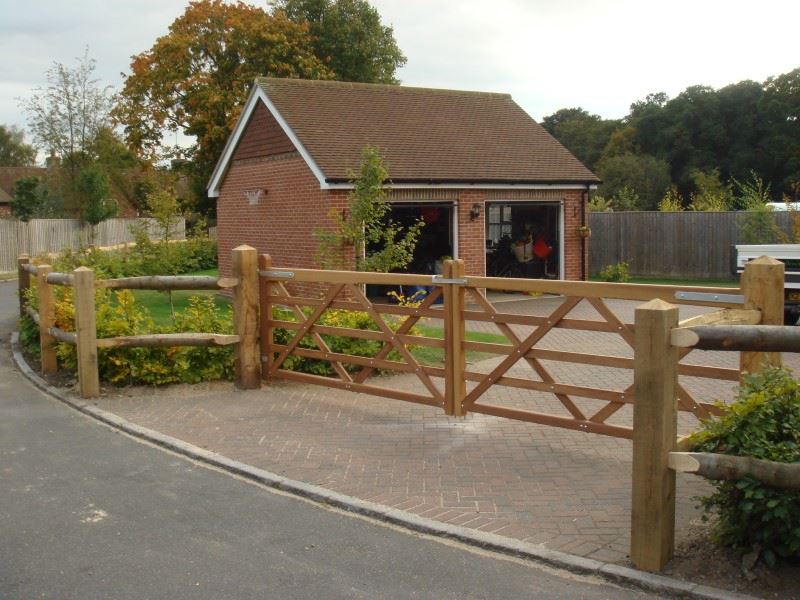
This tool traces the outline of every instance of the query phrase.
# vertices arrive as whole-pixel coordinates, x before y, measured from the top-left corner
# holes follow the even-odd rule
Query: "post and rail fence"
[[[20,313],[29,314],[39,324],[43,372],[52,373],[56,368],[54,340],[78,345],[80,394],[84,397],[98,396],[97,348],[106,347],[236,344],[235,384],[242,389],[258,388],[263,380],[284,379],[376,395],[441,408],[446,415],[462,416],[473,412],[633,440],[631,560],[639,568],[658,572],[671,558],[674,546],[675,484],[674,455],[684,443],[677,435],[677,411],[689,412],[701,419],[720,412],[716,405],[696,400],[677,377],[682,376],[738,381],[743,371],[757,372],[765,361],[780,365],[779,349],[797,350],[797,337],[776,326],[782,322],[783,264],[765,257],[750,263],[742,276],[741,289],[707,288],[499,278],[465,276],[463,261],[446,261],[443,275],[392,274],[279,268],[254,249],[243,245],[233,250],[233,277],[159,277],[94,280],[92,271],[80,268],[69,274],[55,273],[46,265],[33,266],[26,256],[19,259]],[[120,289],[232,289],[235,335],[203,334],[146,335],[97,340],[94,318],[94,288]],[[563,350],[540,344],[548,333],[566,330],[597,332],[618,337],[633,357]],[[553,365],[561,362],[632,370],[633,383],[618,391],[594,385],[558,382]],[[502,312],[486,298],[487,289],[551,294],[556,306],[545,316]],[[565,414],[488,402],[485,393],[497,385],[553,396]],[[427,286],[430,292],[418,305],[374,303],[363,293],[365,284]],[[64,332],[52,326],[52,285],[70,285],[75,289],[76,332]],[[708,343],[724,349],[743,348],[739,369],[680,362],[694,349]],[[326,339],[332,336],[378,342],[379,350],[369,357],[333,351]],[[326,311],[354,311],[368,316],[375,328],[359,329],[319,321]],[[294,356],[327,361],[334,373],[333,378],[287,369],[286,359]],[[493,324],[509,343],[471,342],[465,335],[467,323]],[[647,302],[635,310],[635,323],[624,323],[605,303],[606,298]],[[409,349],[419,346],[442,349],[445,359],[442,367],[422,363]],[[488,373],[466,363],[467,350],[497,355]],[[395,389],[371,376],[380,372],[404,373],[415,382]],[[701,305],[719,310],[679,322],[677,304]],[[424,318],[443,323],[443,338],[426,337],[414,328]],[[25,305],[24,299],[31,275],[37,277],[38,313]],[[607,421],[621,409],[633,407],[633,427]],[[599,319],[569,314],[581,303],[588,304]],[[521,377],[517,365],[531,368],[535,379]],[[311,284],[322,290],[319,294],[298,293]],[[275,339],[278,328],[288,334],[281,343]],[[725,332],[723,340],[706,333],[710,330]],[[587,400],[600,405],[587,410]]]
[[[100,393],[97,352],[99,348],[185,346],[214,346],[235,345],[237,366],[235,380],[236,386],[246,389],[258,386],[258,379],[247,375],[240,366],[258,345],[252,335],[200,333],[151,334],[97,339],[94,294],[96,289],[197,290],[217,290],[230,289],[233,294],[235,311],[234,318],[238,332],[240,323],[252,323],[257,331],[258,315],[253,289],[257,284],[255,269],[246,270],[249,263],[254,266],[257,258],[255,248],[240,247],[233,250],[234,277],[224,278],[209,276],[157,276],[96,280],[91,269],[80,267],[69,273],[54,273],[50,265],[33,265],[27,255],[18,257],[19,302],[21,315],[29,315],[39,327],[42,373],[47,374],[55,373],[57,369],[54,341],[58,341],[76,346],[78,378],[80,396],[86,398],[98,397]],[[54,326],[52,286],[73,287],[75,311],[75,331],[70,333]],[[39,311],[35,310],[25,302],[32,276],[36,277]],[[250,350],[244,347],[243,340],[251,345]],[[254,327],[250,325],[241,329],[248,331]]]

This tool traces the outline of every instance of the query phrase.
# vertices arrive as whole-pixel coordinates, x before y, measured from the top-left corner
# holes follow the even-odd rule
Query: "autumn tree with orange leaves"
[[[337,79],[331,67],[316,55],[315,38],[306,19],[289,18],[284,10],[276,8],[269,12],[242,2],[230,3],[219,0],[195,0],[190,3],[184,13],[172,23],[167,34],[157,39],[152,48],[133,57],[130,72],[126,77],[113,114],[116,122],[123,126],[127,143],[137,153],[152,159],[186,158],[195,193],[200,199],[197,209],[205,213],[213,212],[213,203],[206,199],[205,186],[230,134],[255,78],[261,76],[314,79]],[[195,137],[195,145],[187,149],[166,143],[173,131]]]

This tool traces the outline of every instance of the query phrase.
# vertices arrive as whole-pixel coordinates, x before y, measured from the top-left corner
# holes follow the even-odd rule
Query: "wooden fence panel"
[[[0,219],[0,272],[13,271],[16,267],[18,255],[27,254],[34,256],[42,253],[57,252],[69,248],[74,250],[89,245],[91,238],[90,226],[83,224],[77,219],[33,219],[26,223],[13,219]],[[146,224],[151,238],[159,237],[158,228],[154,219],[124,219],[120,218],[107,220],[96,226],[94,244],[98,246],[108,246],[134,241],[130,229],[132,225],[142,222]],[[181,218],[177,220],[173,239],[185,239],[185,220]]]
[[[672,213],[650,212],[621,212],[617,213],[589,213],[588,221],[593,234],[589,242],[589,274],[596,275],[607,265],[627,262],[632,275],[671,278],[685,278],[734,279],[735,244],[744,243],[740,235],[740,222],[747,214],[740,212],[684,212]],[[775,213],[778,224],[787,233],[790,229],[790,213]]]
[[[12,271],[16,269],[18,255],[31,254],[27,242],[27,229],[24,223],[10,219],[0,219],[0,272],[5,271]]]

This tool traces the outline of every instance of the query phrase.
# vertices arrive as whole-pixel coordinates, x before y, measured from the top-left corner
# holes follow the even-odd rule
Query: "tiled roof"
[[[379,147],[393,183],[596,183],[600,180],[527,114],[506,94],[445,90],[383,85],[289,79],[259,78],[257,82],[330,183],[348,182],[350,171],[357,171],[363,146],[370,145]]]

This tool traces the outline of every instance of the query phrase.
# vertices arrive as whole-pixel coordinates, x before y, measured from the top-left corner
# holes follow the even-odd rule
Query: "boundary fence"
[[[737,381],[742,371],[757,372],[764,361],[779,365],[781,355],[754,350],[741,353],[739,369],[681,363],[694,344],[674,345],[672,336],[703,324],[750,325],[781,325],[783,316],[783,263],[766,258],[750,262],[742,275],[741,289],[707,288],[542,280],[505,279],[465,276],[463,261],[446,261],[443,276],[275,268],[268,254],[258,257],[255,249],[243,245],[233,250],[233,277],[153,277],[95,281],[91,270],[82,267],[69,274],[52,272],[48,265],[32,266],[26,256],[19,259],[20,313],[29,314],[39,325],[44,373],[56,370],[53,340],[77,345],[80,392],[83,397],[98,396],[97,347],[236,344],[235,385],[246,390],[260,387],[262,380],[287,379],[440,407],[445,414],[459,416],[474,412],[633,440],[631,560],[638,568],[659,571],[672,555],[674,543],[674,473],[669,466],[669,454],[685,443],[677,438],[677,411],[688,411],[701,418],[719,411],[716,406],[696,400],[678,380],[678,374]],[[94,288],[152,289],[232,289],[234,302],[234,335],[223,336],[204,333],[97,339],[94,317]],[[541,340],[554,329],[598,331],[617,336],[633,351],[633,358],[540,347]],[[633,370],[633,384],[619,390],[559,382],[545,363],[563,362]],[[551,294],[558,298],[558,305],[544,317],[501,312],[486,299],[486,290],[505,290]],[[502,406],[485,401],[485,393],[495,385],[551,394],[561,405],[564,415]],[[362,289],[366,284],[428,286],[431,291],[419,306],[376,304],[368,299]],[[71,285],[75,291],[76,332],[63,332],[53,327],[52,285]],[[365,357],[331,351],[324,335],[375,341],[381,346],[377,354]],[[321,317],[330,309],[366,313],[376,328],[365,330],[319,323]],[[387,388],[370,379],[377,369],[414,375],[424,391]],[[466,322],[493,322],[509,343],[499,344],[466,340]],[[329,362],[335,378],[287,370],[286,360],[293,355]],[[605,305],[608,298],[647,302],[635,310],[635,323],[625,323]],[[493,353],[501,359],[487,374],[467,368],[467,350]],[[420,364],[408,347],[416,345],[444,349],[444,367]],[[414,326],[424,317],[443,321],[444,339],[415,335]],[[718,308],[716,312],[679,323],[676,303]],[[606,422],[621,408],[633,406],[632,428]],[[594,308],[601,320],[570,317],[570,312],[584,300]],[[37,278],[38,313],[24,304],[31,274]],[[295,294],[291,283],[316,284],[323,292],[316,296]],[[532,369],[535,380],[512,375],[510,368],[519,363]],[[576,398],[594,401],[592,411],[579,407]],[[283,319],[274,307],[289,310],[293,320]],[[278,328],[288,332],[284,342],[275,341]],[[519,325],[531,330],[521,335]]]
[[[741,223],[751,214],[746,212],[644,212],[588,213],[588,221],[592,234],[589,245],[589,273],[596,276],[605,266],[627,261],[631,275],[651,277],[682,278],[734,279],[735,274],[735,244],[747,243],[740,237]],[[774,212],[777,224],[787,235],[791,230],[791,214],[787,212]]]
[[[0,272],[16,270],[17,257],[22,254],[33,256],[43,253],[59,252],[67,248],[74,249],[88,246],[92,241],[91,226],[76,219],[34,219],[24,222],[13,219],[0,219]],[[103,221],[94,228],[94,245],[99,246],[110,246],[135,241],[130,231],[131,226],[143,223],[147,225],[150,235],[154,238],[159,236],[155,219],[145,218],[130,219],[116,218]],[[185,239],[185,219],[179,218],[176,223],[173,239]]]

